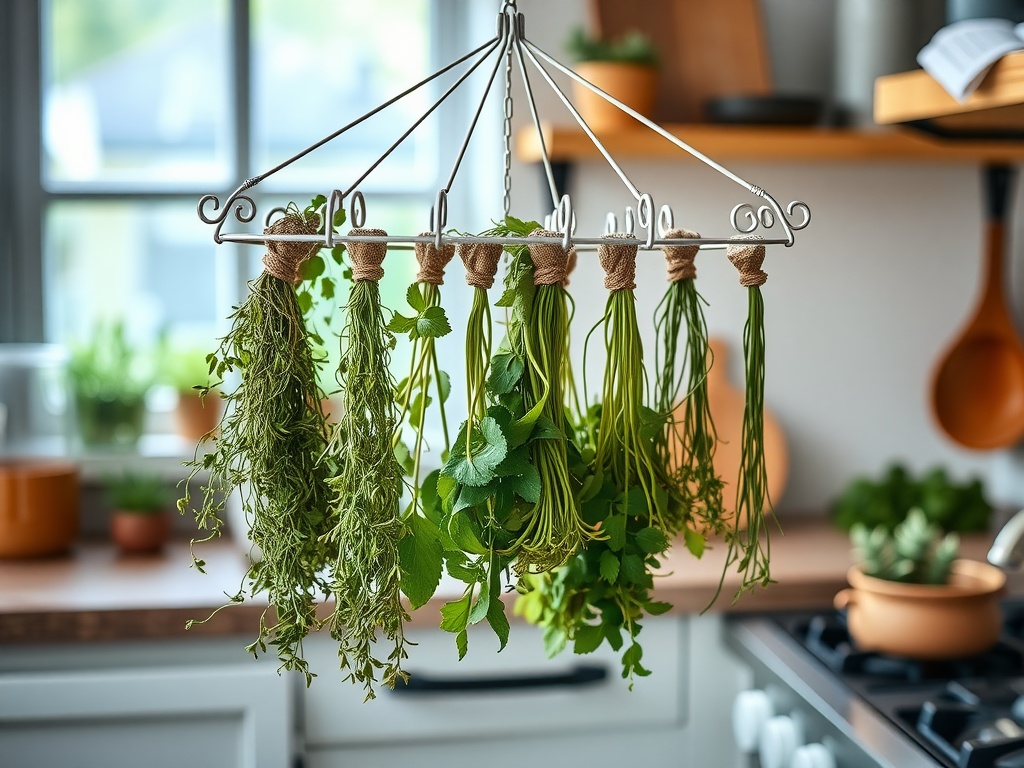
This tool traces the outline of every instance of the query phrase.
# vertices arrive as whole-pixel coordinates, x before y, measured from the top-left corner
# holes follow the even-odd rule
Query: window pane
[[[231,175],[228,64],[227,0],[50,0],[45,4],[44,67],[44,177],[49,181],[222,181]]]
[[[85,338],[98,321],[124,319],[134,340],[152,340],[166,328],[176,341],[212,344],[238,295],[234,278],[237,250],[230,246],[215,246],[206,227],[197,226],[194,205],[188,201],[152,203],[66,201],[49,206],[46,218],[46,318],[50,340],[64,342]]]
[[[430,74],[430,0],[393,0],[387,3],[340,3],[333,0],[257,0],[253,3],[255,38],[253,47],[254,141],[254,172],[262,173],[367,112]],[[285,183],[290,189],[313,185],[321,192],[351,184],[430,107],[432,93],[421,89],[297,163],[266,183]],[[436,184],[436,122],[431,117],[359,188],[426,189]]]

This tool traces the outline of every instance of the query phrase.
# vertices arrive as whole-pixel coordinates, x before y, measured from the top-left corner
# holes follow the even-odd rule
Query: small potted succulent
[[[836,595],[836,608],[847,609],[850,635],[861,649],[924,660],[966,657],[987,650],[997,641],[1001,626],[999,599],[1005,585],[1005,573],[986,563],[957,558],[959,541],[955,534],[943,534],[938,527],[930,524],[921,509],[913,509],[891,533],[882,525],[871,530],[862,525],[852,527],[851,536],[858,564],[847,573],[851,587]]]
[[[198,443],[215,430],[220,420],[222,404],[219,392],[214,389],[205,389],[210,383],[209,365],[206,361],[206,352],[199,348],[185,347],[170,347],[163,357],[163,381],[177,391],[178,399],[175,411],[175,424],[177,433],[187,442]]]
[[[613,41],[592,37],[581,27],[574,30],[567,43],[568,50],[577,62],[576,71],[583,78],[647,118],[652,116],[657,88],[659,65],[658,51],[649,38],[637,31],[631,31],[621,38]],[[619,129],[636,125],[633,118],[588,89],[573,82],[573,102],[591,128],[598,132]]]
[[[155,380],[153,367],[142,353],[129,344],[123,322],[117,321],[110,324],[100,323],[95,327],[90,341],[72,345],[69,371],[79,435],[85,446],[133,448],[143,433],[146,410],[146,396]]]
[[[170,521],[169,512],[173,499],[171,488],[160,476],[127,472],[122,476],[107,479],[107,488],[112,509],[110,531],[113,542],[125,554],[150,554],[159,552],[165,546],[170,534]]]

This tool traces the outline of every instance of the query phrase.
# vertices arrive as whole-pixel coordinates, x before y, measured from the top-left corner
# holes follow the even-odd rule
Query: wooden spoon
[[[985,169],[988,220],[987,224],[985,273],[981,300],[972,318],[957,340],[953,342],[935,370],[932,389],[932,408],[938,424],[952,440],[969,448],[983,450],[1015,445],[1024,435],[1024,348],[1013,324],[1006,301],[1003,285],[1006,226],[1009,190],[1016,174],[1010,167],[992,166]]]
[[[745,391],[732,384],[727,375],[728,349],[724,338],[710,337],[709,344],[714,363],[708,374],[708,403],[719,441],[714,454],[715,471],[724,483],[723,508],[725,519],[731,520],[734,514],[736,489],[742,453],[742,426],[745,403]],[[788,452],[785,437],[777,420],[767,406],[764,411],[763,428],[765,462],[768,498],[773,504],[781,498],[788,478]],[[675,418],[680,424],[685,415],[686,400],[677,407]],[[673,461],[681,450],[681,443],[677,442],[673,444]],[[746,520],[740,520],[740,528],[746,528]]]

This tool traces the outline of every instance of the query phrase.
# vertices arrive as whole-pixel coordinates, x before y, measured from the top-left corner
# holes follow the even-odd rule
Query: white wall
[[[789,487],[779,507],[791,511],[823,511],[853,475],[877,472],[895,458],[919,469],[942,463],[961,479],[976,473],[987,479],[994,501],[1024,503],[1024,470],[1013,472],[1011,457],[1003,453],[976,453],[960,450],[941,435],[931,419],[928,402],[929,372],[943,348],[963,324],[978,292],[982,225],[979,169],[969,165],[866,163],[743,163],[730,163],[730,170],[770,191],[782,203],[802,199],[813,209],[812,226],[800,233],[795,247],[769,249],[765,294],[768,360],[766,398],[788,435],[792,459]],[[672,203],[678,223],[708,234],[728,235],[731,206],[750,198],[743,190],[698,164],[625,160],[625,169],[642,191],[649,191],[657,204]],[[766,2],[777,70],[790,90],[823,91],[828,85],[831,15],[826,12],[800,13],[792,0]],[[710,303],[707,316],[711,332],[724,335],[738,352],[747,305],[733,268],[722,255],[703,254],[698,259],[700,290]],[[607,209],[621,210],[631,199],[608,167],[594,160],[576,166],[571,191],[581,233],[600,234]],[[528,38],[558,57],[568,30],[586,16],[585,0],[520,0]],[[581,355],[583,336],[602,311],[604,291],[597,261],[583,261],[571,285],[579,307],[573,338],[574,354]],[[517,164],[514,170],[512,213],[521,217],[543,216],[538,170]],[[663,264],[657,254],[642,255],[637,280],[641,313],[653,310],[665,287]],[[543,98],[540,109],[545,118],[567,123],[568,113],[550,98]],[[741,360],[734,354],[729,367],[733,382],[742,382]],[[529,120],[525,101],[518,100],[516,119],[521,127]],[[601,361],[595,355],[592,376],[599,375]]]

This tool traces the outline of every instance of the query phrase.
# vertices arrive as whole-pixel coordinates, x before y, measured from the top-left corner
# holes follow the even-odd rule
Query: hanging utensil
[[[988,221],[986,227],[986,261],[981,300],[966,328],[951,345],[935,370],[932,389],[932,407],[939,425],[951,439],[964,446],[979,450],[989,450],[1016,444],[1024,435],[1024,348],[1011,319],[1003,287],[1004,263],[1009,188],[1015,177],[1014,169],[1003,166],[989,166],[985,171]]]

